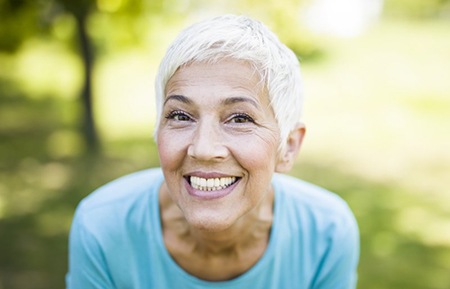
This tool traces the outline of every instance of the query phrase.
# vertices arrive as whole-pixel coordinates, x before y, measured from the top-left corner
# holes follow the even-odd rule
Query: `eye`
[[[240,113],[232,115],[229,121],[231,123],[238,123],[236,124],[245,123],[254,123],[254,122],[253,118],[246,114]]]
[[[171,111],[166,115],[166,119],[169,119],[182,122],[186,121],[190,121],[191,119],[191,117],[186,113],[182,111]]]

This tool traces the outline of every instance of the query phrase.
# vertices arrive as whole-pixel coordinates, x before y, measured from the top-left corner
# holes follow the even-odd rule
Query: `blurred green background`
[[[157,66],[167,46],[181,28],[206,17],[227,13],[241,13],[260,19],[273,29],[301,58],[306,93],[305,120],[308,130],[304,145],[292,174],[337,192],[349,203],[358,220],[361,233],[361,258],[359,270],[359,288],[450,289],[450,48],[450,0],[314,0],[261,1],[151,0],[0,0],[0,289],[41,289],[64,288],[64,276],[67,270],[67,238],[73,213],[78,202],[98,186],[127,173],[158,165],[157,151],[151,136],[154,121],[153,80]]]

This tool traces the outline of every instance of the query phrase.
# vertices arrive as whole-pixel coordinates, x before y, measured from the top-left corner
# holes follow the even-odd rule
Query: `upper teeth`
[[[223,189],[234,183],[236,181],[236,177],[211,178],[208,179],[194,176],[190,176],[190,182],[193,188],[200,190],[209,191],[218,190]]]

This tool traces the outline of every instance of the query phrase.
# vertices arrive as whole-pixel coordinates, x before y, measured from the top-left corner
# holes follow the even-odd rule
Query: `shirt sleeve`
[[[352,289],[356,288],[357,282],[357,269],[359,257],[360,244],[358,226],[352,214],[346,221],[336,226],[334,231],[329,240],[329,246],[321,261],[320,266],[313,284],[312,289]]]
[[[66,289],[111,289],[115,288],[109,273],[105,257],[101,247],[94,235],[90,233],[87,227],[83,223],[82,216],[79,211],[75,216],[72,225],[69,240],[69,271],[66,276]]]

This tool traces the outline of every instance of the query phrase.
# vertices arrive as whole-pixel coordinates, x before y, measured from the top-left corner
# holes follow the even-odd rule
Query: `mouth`
[[[196,176],[187,176],[186,179],[191,186],[193,188],[200,191],[217,191],[222,190],[231,186],[237,182],[240,178],[236,177],[226,177],[208,178],[204,178]]]

